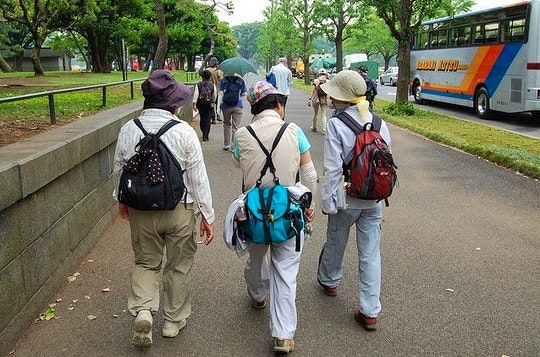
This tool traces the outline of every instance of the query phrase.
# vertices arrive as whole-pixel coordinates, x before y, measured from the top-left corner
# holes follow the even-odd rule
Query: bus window
[[[481,25],[475,25],[473,28],[473,43],[476,44],[480,44],[484,43],[484,39],[483,26]]]
[[[485,24],[485,42],[488,43],[494,43],[498,42],[498,36],[499,24],[498,22],[496,23]]]

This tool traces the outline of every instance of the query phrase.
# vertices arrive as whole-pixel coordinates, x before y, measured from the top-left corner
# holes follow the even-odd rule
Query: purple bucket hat
[[[151,74],[142,84],[141,86],[144,98],[144,109],[153,108],[166,110],[174,113],[176,109],[180,108],[191,99],[191,89],[187,86],[176,81],[174,77],[169,71],[161,69],[156,69]]]

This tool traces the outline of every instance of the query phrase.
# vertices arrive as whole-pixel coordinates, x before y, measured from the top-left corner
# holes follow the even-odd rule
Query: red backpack
[[[379,133],[382,123],[382,119],[373,113],[373,121],[362,126],[348,114],[344,112],[340,112],[335,116],[348,126],[356,135],[355,145],[353,155],[351,162],[344,165],[344,171],[348,184],[346,189],[348,194],[353,197],[368,200],[385,200],[387,207],[388,203],[387,198],[391,195],[397,179],[397,167],[394,162],[392,155],[387,144]]]

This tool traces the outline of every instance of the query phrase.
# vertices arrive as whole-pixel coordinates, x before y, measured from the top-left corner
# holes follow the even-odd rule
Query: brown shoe
[[[354,312],[354,317],[355,319],[365,330],[370,331],[375,331],[378,320],[378,318],[376,317],[369,317],[363,314],[359,308],[356,308]]]
[[[293,351],[294,349],[294,343],[293,339],[283,339],[274,337],[274,344],[273,348],[274,352],[287,353],[287,354]]]
[[[324,291],[328,296],[333,296],[331,297],[337,296],[337,292],[338,288],[337,286],[333,287],[328,286],[320,282],[321,281],[317,279],[318,284],[322,287]]]

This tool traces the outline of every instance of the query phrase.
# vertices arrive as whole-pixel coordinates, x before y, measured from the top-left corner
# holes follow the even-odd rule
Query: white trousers
[[[297,276],[300,264],[301,252],[296,252],[296,239],[292,238],[284,242],[267,245],[249,244],[249,257],[245,267],[244,274],[248,291],[251,297],[258,301],[265,299],[269,293],[270,326],[272,337],[292,339],[295,334],[297,326],[296,296]],[[270,246],[270,259],[268,259],[266,254]],[[300,251],[303,247],[303,236],[300,242]]]

